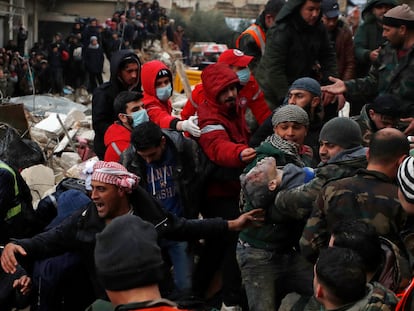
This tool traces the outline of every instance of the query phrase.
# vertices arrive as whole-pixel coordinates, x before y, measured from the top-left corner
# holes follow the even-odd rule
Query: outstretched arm
[[[321,87],[322,92],[326,92],[331,94],[335,94],[337,95],[345,93],[347,90],[344,81],[341,80],[337,78],[333,77],[330,76],[329,79],[331,82],[335,82],[333,84],[324,86]]]

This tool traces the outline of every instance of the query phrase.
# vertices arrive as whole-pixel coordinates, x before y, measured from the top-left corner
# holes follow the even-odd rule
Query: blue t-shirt
[[[176,164],[173,153],[167,145],[164,153],[162,157],[159,161],[153,163],[147,164],[147,190],[152,196],[160,201],[166,210],[178,216],[182,216],[182,209],[179,198],[175,186],[173,175],[174,168]]]

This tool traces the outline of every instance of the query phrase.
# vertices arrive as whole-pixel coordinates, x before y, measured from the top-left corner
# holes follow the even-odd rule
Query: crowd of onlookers
[[[165,8],[159,6],[159,2],[155,0],[151,2],[138,1],[130,3],[128,8],[114,12],[112,16],[102,23],[95,18],[79,18],[73,25],[71,32],[67,34],[56,32],[52,38],[43,38],[29,49],[28,54],[24,55],[25,42],[27,38],[27,31],[22,25],[15,40],[10,40],[6,46],[0,50],[0,87],[3,97],[23,96],[35,93],[39,94],[48,92],[62,94],[64,86],[69,86],[75,89],[84,86],[91,92],[102,83],[103,63],[105,56],[109,61],[114,52],[123,49],[140,49],[145,40],[161,39],[161,34],[165,32],[170,41],[175,44],[174,48],[181,48],[184,44],[184,49],[188,51],[188,41],[183,35],[184,31],[181,26],[174,27],[174,21],[170,22]]]

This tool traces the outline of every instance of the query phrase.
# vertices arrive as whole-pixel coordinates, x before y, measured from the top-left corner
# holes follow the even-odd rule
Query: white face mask
[[[172,94],[172,88],[171,83],[164,87],[160,87],[156,88],[156,95],[159,100],[164,101],[168,100],[168,99]]]

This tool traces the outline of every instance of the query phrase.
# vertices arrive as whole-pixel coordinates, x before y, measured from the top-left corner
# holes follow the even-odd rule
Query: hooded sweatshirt
[[[120,66],[123,60],[130,57],[135,60],[140,69],[141,65],[139,58],[133,51],[127,50],[121,50],[113,54],[110,65],[110,81],[106,82],[95,89],[92,100],[92,122],[95,133],[94,144],[94,151],[100,159],[104,158],[105,149],[104,140],[104,135],[107,129],[117,118],[117,117],[113,109],[113,103],[116,96],[122,91],[140,91],[141,87],[140,78],[135,85],[129,86],[125,85],[120,79],[119,76]]]
[[[264,99],[264,95],[259,86],[253,75],[251,75],[249,80],[247,84],[242,87],[239,93],[240,102],[244,112],[249,108],[259,125],[263,124],[263,123],[272,113],[270,109],[266,103]],[[205,97],[202,83],[196,85],[182,111],[181,112],[181,118],[185,120],[194,115],[197,114],[197,110],[198,104],[204,101]]]
[[[144,64],[142,68],[141,76],[141,80],[143,84],[144,95],[143,100],[144,106],[147,111],[150,120],[158,125],[162,128],[171,129],[176,130],[176,125],[179,119],[171,115],[172,111],[172,104],[169,98],[165,103],[161,101],[157,98],[155,85],[157,77],[158,72],[163,69],[168,71],[170,75],[171,87],[172,85],[172,77],[171,72],[167,66],[162,62],[157,60],[153,60]]]
[[[236,98],[236,105],[230,108],[225,105],[218,102],[218,94],[229,86],[235,84],[239,83],[238,76],[225,64],[219,63],[207,66],[201,75],[205,96],[205,100],[199,105],[198,112],[201,135],[198,142],[210,160],[222,168],[235,168],[241,170],[246,164],[240,160],[240,153],[245,149],[249,147],[248,144],[249,135],[243,111],[239,104],[238,98]],[[217,183],[216,190],[209,189],[209,193],[213,192],[218,195],[222,195],[231,196],[240,191],[240,183],[237,175],[236,178],[225,185]]]
[[[121,153],[129,147],[130,141],[131,132],[129,129],[117,122],[110,126],[106,132],[104,137],[104,141],[106,149],[104,159],[104,161],[108,161],[119,162]]]

